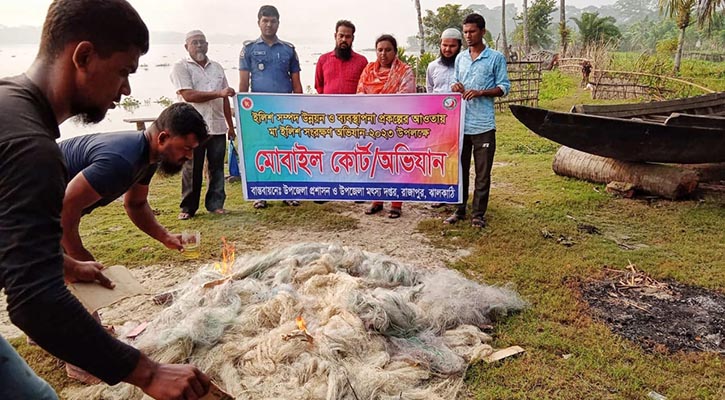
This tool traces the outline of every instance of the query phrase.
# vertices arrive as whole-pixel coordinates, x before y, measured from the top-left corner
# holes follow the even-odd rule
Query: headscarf
[[[415,78],[411,67],[396,57],[389,69],[382,69],[379,61],[370,62],[364,69],[358,82],[357,93],[374,94],[415,93],[416,89]]]

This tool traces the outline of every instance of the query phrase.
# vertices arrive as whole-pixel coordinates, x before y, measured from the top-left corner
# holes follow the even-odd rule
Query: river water
[[[98,124],[90,125],[80,124],[73,120],[68,120],[61,125],[61,139],[89,133],[135,129],[135,125],[122,121],[129,118],[156,117],[164,107],[156,102],[163,97],[176,101],[176,96],[169,77],[172,64],[185,56],[186,52],[182,45],[172,44],[151,45],[149,52],[140,58],[138,71],[131,76],[131,96],[140,102],[140,106],[131,108],[118,107],[109,111],[104,121]],[[3,45],[0,49],[0,77],[22,74],[32,62],[37,52],[38,45]],[[238,57],[240,45],[211,43],[208,56],[223,65],[230,86],[236,90],[239,84],[238,71]],[[305,45],[297,48],[302,70],[301,79],[304,91],[314,93],[314,78],[315,64],[321,53],[331,50],[332,44]],[[373,51],[360,51],[369,60],[373,60],[375,56]]]

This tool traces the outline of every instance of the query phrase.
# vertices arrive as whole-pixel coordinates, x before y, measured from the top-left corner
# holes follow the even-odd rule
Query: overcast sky
[[[260,5],[271,4],[277,6],[281,15],[280,38],[303,43],[319,42],[329,36],[331,43],[335,22],[339,19],[349,19],[357,25],[356,43],[360,46],[365,46],[381,33],[392,33],[402,42],[418,30],[413,0],[364,0],[360,1],[306,0],[130,0],[152,31],[170,31],[183,32],[193,29],[203,29],[208,35],[216,33],[239,35],[250,39],[259,35],[259,30],[256,24],[256,14]],[[0,25],[11,26],[41,26],[50,0],[1,0],[0,5]],[[616,0],[567,0],[567,4],[582,8],[589,5],[613,4]],[[422,10],[433,9],[456,1],[434,0],[421,0]],[[501,1],[489,0],[474,0],[459,3],[465,6],[472,4],[484,4],[491,8],[500,5]],[[507,3],[515,3],[520,9],[521,0],[507,1]]]

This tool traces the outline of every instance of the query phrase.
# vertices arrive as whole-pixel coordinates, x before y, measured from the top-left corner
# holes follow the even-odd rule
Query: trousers
[[[461,158],[461,164],[463,184],[462,203],[458,204],[456,214],[460,217],[465,217],[466,213],[466,207],[469,195],[471,159],[473,155],[475,173],[472,206],[472,218],[481,218],[485,215],[489,199],[491,181],[490,177],[491,173],[496,145],[495,134],[495,130],[491,130],[483,133],[472,135],[464,135]]]
[[[55,392],[46,381],[36,375],[35,373],[13,348],[4,338],[0,337],[0,399],[7,400],[59,400]]]
[[[194,215],[199,207],[202,184],[204,160],[207,160],[209,179],[205,202],[205,206],[208,211],[212,211],[223,208],[225,200],[224,160],[226,145],[226,135],[211,135],[209,139],[203,144],[194,149],[193,159],[186,162],[182,169],[182,199],[180,205],[181,211]]]

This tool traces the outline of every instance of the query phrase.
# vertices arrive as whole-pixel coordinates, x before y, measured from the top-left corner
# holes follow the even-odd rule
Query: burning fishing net
[[[413,268],[382,255],[337,245],[313,244],[296,245],[260,255],[246,256],[220,266],[207,265],[175,292],[172,304],[151,321],[146,330],[131,343],[158,361],[195,364],[236,399],[455,399],[462,387],[464,372],[468,366],[491,353],[491,337],[478,329],[496,319],[525,307],[525,302],[510,289],[475,283],[450,270]],[[123,384],[111,387],[100,384],[69,394],[70,399],[142,399],[144,394],[135,387]]]

